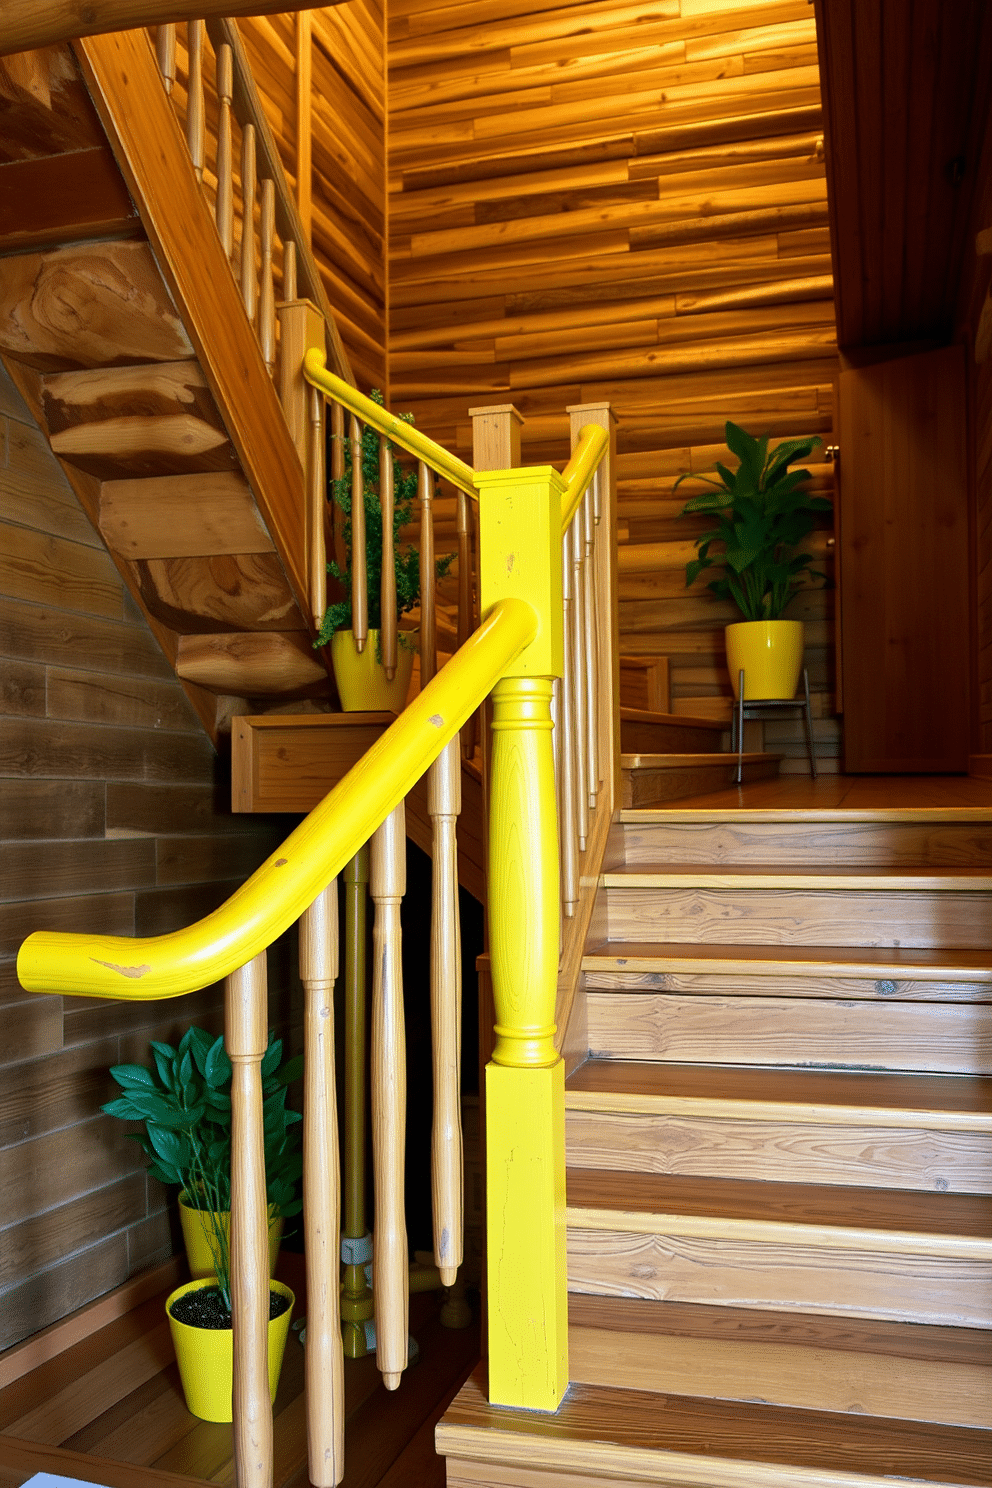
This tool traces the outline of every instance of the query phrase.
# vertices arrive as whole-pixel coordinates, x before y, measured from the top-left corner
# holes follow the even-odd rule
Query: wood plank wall
[[[389,0],[390,368],[392,406],[464,456],[470,454],[469,406],[512,401],[524,415],[524,459],[562,461],[567,448],[566,405],[608,398],[618,415],[622,651],[670,656],[675,709],[726,718],[730,688],[723,655],[722,625],[736,616],[699,586],[684,591],[685,545],[698,529],[677,515],[686,496],[672,488],[681,470],[706,468],[721,452],[725,418],[776,436],[832,432],[836,348],[814,20],[808,0],[649,0],[640,6],[483,0],[425,8],[420,0]],[[808,654],[822,751],[836,754],[832,593],[804,593],[789,612],[808,623]],[[789,748],[804,769],[798,731],[787,724],[769,736],[769,746]],[[815,483],[829,493],[833,468],[820,462]]]
[[[14,958],[22,937],[39,928],[149,935],[189,923],[232,892],[278,843],[286,827],[283,819],[231,817],[227,782],[210,742],[25,406],[0,367],[0,713],[3,722],[0,761],[0,1215],[0,1349],[45,1326],[172,1252],[174,1239],[161,1186],[145,1178],[143,1158],[121,1123],[99,1114],[99,1104],[117,1093],[105,1070],[118,1061],[144,1058],[151,1036],[173,1041],[191,1021],[221,1031],[222,999],[216,987],[164,1005],[28,996],[17,982]],[[290,1023],[287,994],[273,993],[272,1022]]]
[[[312,12],[312,168],[313,245],[339,328],[360,388],[386,387],[385,329],[386,281],[385,252],[385,113],[384,20],[381,0],[351,0],[346,4]],[[296,63],[296,19],[294,13],[241,19],[239,25],[255,78],[290,181],[295,185],[297,162]],[[184,26],[178,28],[176,103],[184,118],[187,70]],[[208,135],[215,138],[216,99],[212,55],[205,69]],[[208,149],[208,185],[213,162]]]

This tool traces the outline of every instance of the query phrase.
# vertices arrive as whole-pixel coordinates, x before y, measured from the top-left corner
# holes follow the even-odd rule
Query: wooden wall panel
[[[224,771],[171,670],[102,550],[67,481],[5,373],[0,370],[0,544],[7,556],[22,554],[25,568],[7,563],[0,607],[0,1013],[0,1350],[81,1305],[172,1251],[163,1189],[144,1178],[142,1157],[121,1124],[99,1114],[99,1104],[115,1093],[106,1068],[121,1060],[143,1058],[149,1037],[175,1039],[192,1020],[220,1029],[221,997],[217,987],[165,1004],[125,1005],[102,1000],[29,997],[17,983],[13,958],[22,935],[45,924],[82,931],[100,925],[130,934],[154,917],[156,928],[171,929],[202,913],[207,899],[229,891],[271,851],[284,824],[277,818],[230,817]],[[276,994],[272,1021],[288,1021]]]
[[[673,491],[676,476],[722,458],[725,419],[777,437],[832,432],[836,339],[814,19],[806,0],[731,5],[730,0],[659,0],[638,8],[496,0],[422,10],[404,0],[389,7],[390,363],[392,405],[464,457],[471,457],[470,405],[512,401],[524,416],[524,459],[559,463],[567,456],[567,404],[609,399],[618,417],[621,651],[670,656],[673,707],[682,713],[730,717],[721,627],[735,615],[699,585],[684,589],[686,546],[699,527],[677,515],[691,491]],[[821,753],[835,757],[833,594],[808,591],[790,612],[808,622],[808,655]],[[832,470],[821,458],[815,467],[817,487],[830,494]],[[800,743],[789,736],[779,744],[804,768]],[[827,572],[833,556],[823,533],[819,541]]]

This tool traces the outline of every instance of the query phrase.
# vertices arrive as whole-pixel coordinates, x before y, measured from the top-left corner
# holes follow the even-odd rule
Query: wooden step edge
[[[719,770],[736,768],[738,761],[737,754],[719,753],[647,753],[622,753],[620,758],[621,770],[640,769],[658,770],[695,769]],[[744,766],[765,763],[770,764],[780,762],[785,756],[779,753],[756,752],[743,754],[740,758]]]
[[[622,955],[608,949],[610,941],[587,949],[581,961],[581,970],[600,972],[608,970],[681,974],[706,974],[796,977],[805,974],[855,979],[982,982],[992,980],[992,951],[975,951],[972,965],[951,962],[926,964],[884,957],[867,960],[861,947],[850,948],[850,955],[843,955],[844,947],[798,947],[782,958],[761,954],[773,947],[718,947],[715,954],[699,954],[711,948],[691,945],[682,946],[644,943]]]
[[[646,724],[676,728],[705,730],[718,736],[729,730],[729,724],[709,718],[704,718],[672,713],[656,712],[621,705],[620,710],[621,721],[627,720]]]
[[[847,1418],[780,1407],[706,1402],[710,1409],[701,1414],[695,1401],[669,1396],[666,1411],[658,1411],[658,1397],[647,1392],[573,1384],[555,1415],[491,1406],[486,1399],[481,1365],[464,1387],[436,1429],[436,1451],[448,1459],[449,1477],[458,1480],[457,1461],[548,1472],[548,1488],[572,1473],[619,1483],[665,1484],[669,1488],[893,1488],[893,1458],[910,1470],[911,1480],[930,1488],[989,1487],[988,1434],[957,1427],[915,1428],[909,1423],[879,1420],[878,1471],[863,1470],[873,1455],[874,1441],[863,1438],[876,1425],[870,1417]],[[820,1426],[827,1419],[829,1432],[819,1431],[808,1463],[802,1460],[806,1450],[804,1423]],[[697,1450],[685,1450],[684,1440],[691,1435],[699,1442]],[[850,1445],[838,1440],[848,1428],[856,1439]],[[963,1455],[970,1461],[962,1470],[950,1464]],[[719,1421],[713,1419],[712,1406],[719,1405]],[[682,1441],[681,1449],[665,1441]],[[472,1476],[480,1485],[489,1479]],[[777,1420],[782,1440],[774,1433]]]
[[[992,1134],[992,1112],[967,1112],[937,1108],[883,1107],[866,1103],[841,1105],[680,1095],[665,1096],[619,1091],[607,1092],[569,1091],[566,1087],[565,1106],[567,1111],[654,1116],[668,1115],[685,1117],[766,1122],[786,1122],[797,1125],[935,1130]]]
[[[674,1236],[684,1238],[804,1247],[816,1246],[822,1249],[919,1256],[933,1258],[992,1262],[992,1236],[941,1234],[923,1230],[904,1230],[781,1220],[767,1220],[665,1212],[662,1207],[656,1212],[566,1206],[565,1217],[568,1229]]]
[[[619,822],[633,826],[658,825],[697,825],[710,823],[731,825],[770,824],[830,825],[839,823],[868,824],[941,823],[992,823],[992,807],[894,807],[882,809],[863,809],[818,807],[789,809],[775,808],[689,808],[681,801],[671,806],[624,808],[619,812]],[[737,756],[720,756],[734,761]]]
[[[606,888],[684,889],[689,888],[740,892],[767,890],[926,892],[989,892],[992,888],[992,874],[982,869],[958,868],[937,869],[929,873],[908,873],[896,870],[873,871],[855,868],[844,870],[831,869],[820,872],[798,871],[791,867],[775,869],[769,865],[750,871],[747,866],[725,867],[719,872],[695,868],[646,870],[642,868],[610,870],[600,876],[600,885]]]

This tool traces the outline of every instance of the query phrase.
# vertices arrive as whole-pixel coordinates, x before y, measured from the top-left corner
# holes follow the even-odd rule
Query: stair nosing
[[[822,975],[880,980],[982,981],[992,979],[992,950],[973,951],[975,965],[929,964],[893,959],[865,959],[865,950],[892,951],[890,947],[799,946],[725,945],[684,942],[637,942],[605,940],[585,951],[581,964],[582,971],[602,971],[615,962],[613,969],[635,971],[718,971],[722,965],[737,967],[742,960],[755,969],[740,975],[794,975],[797,971],[810,970]],[[637,946],[620,957],[606,948],[612,945]],[[829,953],[823,959],[810,957],[809,952],[815,950]],[[785,956],[758,955],[776,950],[787,951]],[[922,948],[899,948],[904,953],[912,954]],[[699,954],[715,949],[719,954]]]
[[[669,866],[610,869],[600,875],[599,883],[602,888],[653,889],[688,888],[741,892],[799,890],[811,892],[839,891],[843,892],[866,891],[931,893],[948,892],[992,892],[992,873],[982,868],[950,867],[924,872],[854,868],[797,869],[793,866],[755,865],[723,865],[719,871],[707,868]]]
[[[835,1126],[867,1125],[876,1128],[992,1133],[992,1112],[972,1113],[935,1108],[919,1109],[847,1104],[822,1105],[783,1101],[739,1099],[684,1095],[658,1096],[610,1092],[570,1091],[566,1089],[565,1108],[572,1111],[624,1115],[668,1115],[729,1120],[753,1120],[764,1123],[786,1122],[798,1125]]]

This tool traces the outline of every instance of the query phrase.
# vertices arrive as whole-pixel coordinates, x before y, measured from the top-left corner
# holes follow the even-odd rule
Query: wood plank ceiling
[[[832,242],[836,280],[838,342],[843,347],[906,341],[947,340],[954,332],[958,288],[974,257],[969,224],[992,99],[992,7],[984,0],[815,0],[820,54]]]

